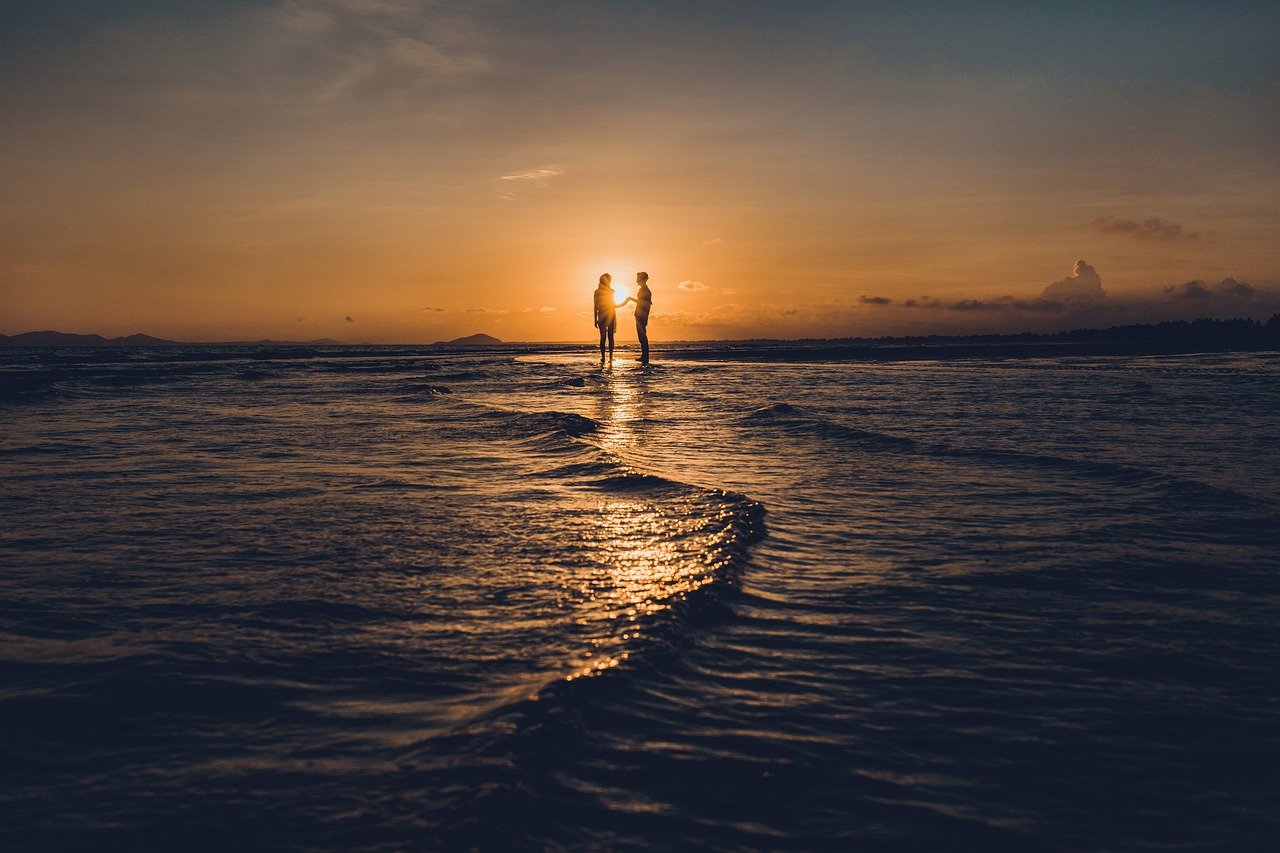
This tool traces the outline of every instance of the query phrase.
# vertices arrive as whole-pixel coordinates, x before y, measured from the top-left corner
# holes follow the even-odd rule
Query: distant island
[[[122,347],[160,347],[200,345],[253,346],[340,345],[344,342],[329,338],[302,341],[270,340],[207,342],[186,342],[160,338],[140,333],[122,337],[108,338],[94,334],[85,335],[51,331],[34,331],[11,336],[0,334],[0,347],[50,347],[54,348],[77,347],[115,348]]]
[[[0,346],[21,347],[140,347],[181,345],[179,342],[141,334],[112,338],[108,339],[96,334],[84,335],[50,331],[34,331],[11,336],[0,335]]]
[[[504,342],[497,338],[483,333],[477,333],[447,341],[438,341],[433,345],[452,346],[489,346],[502,344]]]
[[[206,345],[227,346],[322,346],[345,345],[342,341],[326,338],[301,341],[268,339],[239,341],[179,341],[141,334],[110,338],[95,334],[77,334],[46,330],[28,332],[11,336],[0,334],[0,347],[66,348],[75,347],[115,348],[128,347],[168,347]],[[488,334],[477,333],[446,341],[438,341],[432,346],[486,346],[501,345],[503,341]]]

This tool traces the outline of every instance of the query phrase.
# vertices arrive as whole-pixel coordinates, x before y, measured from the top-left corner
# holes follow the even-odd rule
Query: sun
[[[573,279],[594,288],[600,275],[607,272],[612,276],[611,285],[617,295],[617,302],[621,302],[629,296],[634,296],[636,291],[635,278],[637,272],[646,268],[640,258],[621,255],[607,256],[603,255],[582,263]]]
[[[612,282],[612,286],[617,296],[616,302],[620,302],[626,298],[634,295],[635,287],[634,282],[624,277],[615,275]]]

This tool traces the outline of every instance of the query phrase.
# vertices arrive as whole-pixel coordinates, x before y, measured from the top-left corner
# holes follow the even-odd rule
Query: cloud
[[[1063,311],[1066,307],[1061,301],[1041,298],[1031,299],[1023,299],[1008,295],[982,299],[968,298],[951,301],[940,300],[927,295],[917,298],[910,298],[900,303],[901,307],[909,309],[930,309],[966,313],[1000,312],[1007,313],[1015,312],[1058,313]],[[893,305],[892,300],[882,297],[862,297],[860,303],[880,306]]]
[[[495,309],[480,307],[466,308],[466,314],[498,316],[512,313],[505,309]]]
[[[758,337],[838,337],[862,334],[974,334],[1057,331],[1199,318],[1268,317],[1280,311],[1280,292],[1227,277],[1214,285],[1200,281],[1136,291],[1126,288],[1096,299],[1055,299],[1037,295],[1034,287],[1024,294],[938,297],[927,293],[904,299],[896,297],[882,301],[853,298],[840,302],[809,303],[794,307],[788,305],[727,303],[699,312],[663,312],[652,315],[651,329],[681,329],[722,339]],[[1070,278],[1090,280],[1098,273],[1086,263]]]
[[[1196,240],[1201,237],[1199,231],[1185,231],[1182,225],[1164,220],[1158,217],[1153,217],[1140,221],[1129,219],[1119,219],[1105,216],[1096,218],[1092,223],[1094,233],[1105,236],[1119,236],[1139,240],[1175,241],[1180,240]]]
[[[498,178],[503,181],[528,181],[543,182],[564,174],[564,170],[556,165],[550,165],[535,169],[503,175]]]
[[[396,66],[441,75],[454,75],[462,73],[483,71],[488,68],[489,62],[484,56],[477,54],[450,54],[437,45],[411,37],[401,36],[391,40],[384,49],[384,57]]]
[[[295,316],[295,322],[299,323],[304,322],[308,319],[303,315]]]
[[[1170,285],[1163,288],[1163,292],[1179,300],[1204,301],[1220,296],[1249,299],[1267,295],[1267,291],[1262,291],[1250,284],[1230,278],[1226,278],[1211,287],[1201,280],[1194,280],[1179,284]]]
[[[1060,313],[1064,308],[1063,303],[1057,300],[1043,298],[1031,300],[1020,299],[1010,296],[1002,296],[987,300],[969,299],[961,300],[951,303],[944,303],[940,306],[948,310],[959,311],[995,312],[1028,311],[1042,313]]]
[[[1194,280],[1183,283],[1163,287],[1163,292],[1172,296],[1177,299],[1199,301],[1209,299],[1213,295],[1202,281]]]
[[[723,243],[723,239],[717,236],[706,239],[702,241],[702,245],[718,245]]]
[[[551,180],[565,174],[565,170],[557,165],[551,164],[539,168],[526,170],[502,175],[497,178],[498,181],[506,182],[506,190],[498,195],[499,199],[509,201],[514,199],[518,187],[526,186],[530,187],[545,188]]]
[[[278,52],[304,51],[318,64],[320,83],[313,93],[318,100],[328,101],[349,95],[365,99],[431,86],[441,80],[487,72],[491,63],[481,49],[486,43],[472,21],[441,6],[384,0],[286,0],[271,13],[285,42],[277,47]]]
[[[543,306],[538,309],[540,313],[548,314],[549,313],[553,313],[558,310],[554,307],[547,306]]]
[[[956,331],[971,333],[977,331],[976,323],[992,330],[1017,331],[1041,326],[1044,317],[1053,317],[1055,328],[1068,328],[1145,323],[1201,317],[1265,317],[1280,310],[1280,293],[1231,278],[1225,278],[1216,284],[1195,280],[1170,285],[1145,293],[1128,293],[1100,298],[1021,298],[1010,295],[946,300],[927,295],[906,299],[889,308],[890,303],[859,300],[864,304],[875,305],[889,311],[911,309],[913,313],[940,315],[944,312],[957,315],[956,322],[966,322]],[[1096,286],[1096,272],[1086,264],[1077,264],[1077,274],[1062,281],[1074,284],[1078,278],[1086,282],[1076,287]],[[972,317],[968,322],[958,320],[961,314]],[[978,316],[990,317],[990,321],[977,321]],[[1052,288],[1064,282],[1055,282]]]
[[[345,322],[350,323],[356,323],[356,321],[352,316],[348,315],[345,318]]]
[[[432,312],[444,312],[446,309],[440,307],[426,306],[420,309],[421,311]]]
[[[1253,296],[1262,293],[1259,289],[1245,282],[1238,281],[1233,278],[1228,277],[1223,279],[1215,288],[1219,293],[1226,294],[1233,294],[1239,296]]]
[[[1082,259],[1077,261],[1072,274],[1045,287],[1040,295],[1042,299],[1069,301],[1085,301],[1101,299],[1107,294],[1102,287],[1101,278],[1093,266]]]
[[[709,290],[709,286],[700,281],[692,280],[684,280],[677,283],[677,288],[682,291],[690,292],[703,291]]]

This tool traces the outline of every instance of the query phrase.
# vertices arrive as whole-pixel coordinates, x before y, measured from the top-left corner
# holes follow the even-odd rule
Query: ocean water
[[[647,371],[629,354],[605,371],[576,349],[451,352],[417,348],[222,349],[0,351],[0,816],[5,849],[448,848],[976,849],[1073,850],[1265,849],[1280,833],[1280,454],[1280,354],[817,365],[680,360],[670,349]]]

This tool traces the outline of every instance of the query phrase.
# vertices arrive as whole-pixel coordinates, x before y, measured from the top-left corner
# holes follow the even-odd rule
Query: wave
[[[603,493],[625,499],[642,501],[636,508],[654,507],[662,517],[688,522],[683,530],[677,524],[657,525],[658,535],[671,537],[671,541],[650,550],[657,553],[675,552],[698,536],[698,552],[683,555],[679,567],[668,567],[687,574],[686,583],[673,585],[668,598],[647,609],[647,636],[669,636],[686,631],[691,613],[727,612],[722,597],[727,589],[733,588],[751,544],[764,535],[765,506],[745,496],[728,490],[703,488],[632,468],[615,455],[594,443],[592,438],[604,428],[600,422],[578,414],[559,411],[520,412],[483,407],[479,420],[519,447],[528,449],[540,456],[557,456],[557,464],[537,471],[538,478],[550,479],[587,493]],[[577,457],[571,462],[560,461],[566,455]]]
[[[414,398],[423,396],[428,397],[433,397],[451,393],[449,386],[421,383],[413,383],[402,386],[401,390],[405,392],[410,396]]]
[[[312,372],[324,374],[331,373],[339,374],[354,373],[386,373],[400,371],[411,371],[417,373],[435,372],[442,369],[442,364],[436,361],[393,359],[395,360],[366,358],[354,362],[344,361],[321,361],[310,368]]]
[[[96,362],[70,363],[56,367],[13,371],[0,371],[0,400],[17,401],[107,393],[139,387],[176,382],[196,377],[212,375],[251,380],[258,380],[269,376],[261,364],[248,365],[243,361],[238,365],[223,360],[218,362],[199,361],[149,362],[127,363],[118,361],[109,363]]]
[[[1140,466],[1103,460],[1081,459],[1051,454],[981,448],[956,448],[942,447],[933,449],[939,455],[1018,467],[1029,467],[1062,472],[1090,479],[1161,492],[1184,499],[1188,498],[1233,504],[1270,504],[1270,500],[1214,485],[1190,478],[1151,470]]]
[[[18,373],[0,373],[0,402],[22,403],[37,402],[53,398],[58,395],[58,384],[65,380],[69,374],[64,371],[31,371]]]
[[[855,428],[833,422],[798,406],[783,402],[758,409],[740,418],[740,423],[778,426],[789,432],[811,434],[836,439],[868,450],[908,452],[920,449],[919,443],[909,438]]]
[[[481,407],[487,409],[482,417],[491,429],[495,428],[509,437],[522,438],[532,438],[551,433],[560,433],[573,438],[579,438],[596,433],[602,429],[602,424],[594,419],[578,414],[551,410],[538,412],[519,412]]]
[[[437,378],[442,381],[463,382],[482,380],[499,377],[503,374],[488,370],[476,370],[462,370],[446,373],[441,373]]]
[[[912,438],[865,430],[838,423],[804,408],[783,402],[755,410],[739,418],[741,424],[775,427],[793,434],[806,434],[837,441],[844,445],[875,452],[909,453],[939,458],[959,459],[987,464],[1058,471],[1089,479],[1161,492],[1177,497],[1235,504],[1272,503],[1268,499],[1246,494],[1191,478],[1155,471],[1136,465],[1105,460],[1072,458],[1051,453],[923,443]]]
[[[631,470],[622,470],[588,483],[591,488],[609,492],[622,493],[681,491],[691,488],[685,484],[655,475],[647,474]]]

